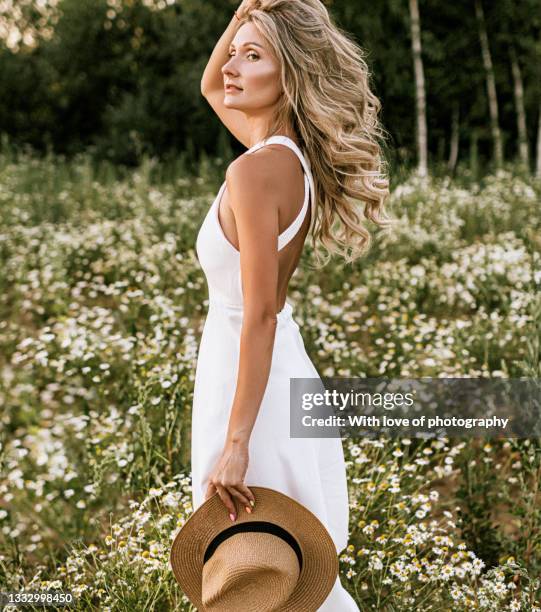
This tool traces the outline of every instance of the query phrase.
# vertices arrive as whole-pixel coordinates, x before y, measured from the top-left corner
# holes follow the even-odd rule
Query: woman
[[[257,512],[249,485],[268,486],[289,495],[310,509],[328,529],[339,553],[347,546],[349,509],[344,457],[341,438],[291,438],[289,434],[289,378],[320,378],[309,358],[286,296],[288,283],[298,263],[310,229],[317,257],[317,243],[351,262],[369,247],[370,235],[360,222],[359,201],[364,202],[364,215],[382,227],[389,223],[382,207],[389,191],[377,140],[379,102],[369,89],[367,68],[357,45],[332,23],[321,0],[243,0],[217,44],[202,77],[201,92],[223,123],[249,150],[229,165],[223,184],[200,229],[196,243],[197,255],[208,282],[209,304],[197,360],[192,417],[192,477],[194,510],[217,492],[234,522],[239,511]],[[359,609],[338,579],[320,611],[343,612]]]

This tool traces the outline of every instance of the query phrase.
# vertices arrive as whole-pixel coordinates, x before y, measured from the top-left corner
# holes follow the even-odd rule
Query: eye
[[[247,53],[247,57],[254,56],[257,60],[259,57],[257,53],[253,51],[250,51]],[[229,58],[233,56],[233,52],[232,51],[227,54]]]

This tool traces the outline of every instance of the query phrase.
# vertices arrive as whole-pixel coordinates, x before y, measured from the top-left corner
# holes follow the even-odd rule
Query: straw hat
[[[189,518],[174,539],[170,554],[170,562],[175,578],[191,602],[200,610],[206,612],[232,612],[238,610],[245,612],[315,612],[325,600],[335,583],[338,573],[338,560],[336,548],[329,533],[317,517],[304,506],[285,494],[267,487],[249,486],[255,497],[255,505],[250,515],[243,509],[232,524],[228,511],[217,493],[204,502]]]

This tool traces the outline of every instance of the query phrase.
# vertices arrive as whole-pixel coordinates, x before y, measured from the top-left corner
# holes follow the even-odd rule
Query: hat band
[[[299,545],[296,539],[287,531],[281,527],[273,523],[262,521],[248,521],[227,528],[214,537],[205,550],[203,563],[207,562],[221,543],[233,535],[243,532],[263,532],[272,534],[280,538],[290,545],[296,554],[299,564],[300,569],[302,569],[302,553]]]

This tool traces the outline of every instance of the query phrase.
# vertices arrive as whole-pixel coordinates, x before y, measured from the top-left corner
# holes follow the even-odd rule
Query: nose
[[[238,75],[238,71],[235,68],[235,66],[234,61],[236,56],[231,56],[228,60],[222,67],[221,71],[224,76],[229,75]]]

